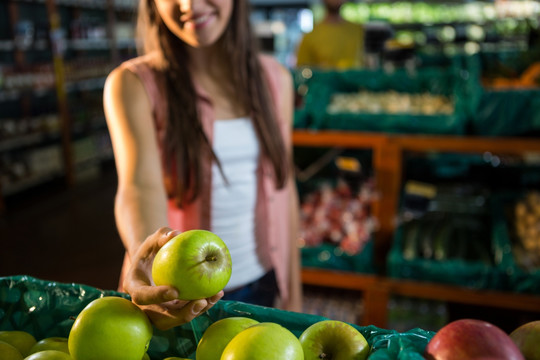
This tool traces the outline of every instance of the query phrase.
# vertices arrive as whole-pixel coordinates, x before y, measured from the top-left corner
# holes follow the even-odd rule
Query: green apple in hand
[[[230,279],[232,268],[231,256],[226,245],[218,236],[211,232],[203,230],[189,230],[178,235],[166,243],[157,253],[153,262],[152,271],[153,280],[156,285],[167,285],[175,287],[179,293],[179,300],[196,300],[211,297],[223,289]]]
[[[130,301],[124,298],[111,296],[96,299],[91,302],[80,312],[71,328],[68,338],[68,345],[71,356],[76,360],[141,360],[145,354],[153,334],[153,328],[146,314],[138,307]]]
[[[45,338],[39,341],[30,348],[29,354],[38,353],[36,352],[47,350],[55,350],[62,351],[69,354],[68,343],[68,339],[64,337],[48,337],[50,338]]]
[[[9,344],[13,346],[20,352],[22,356],[27,356],[31,347],[36,343],[35,337],[31,334],[25,331],[15,330],[7,330],[3,331],[0,331],[0,340]]]
[[[361,360],[366,359],[369,353],[369,346],[363,335],[356,329],[352,326],[344,322],[335,320],[324,320],[315,323],[304,330],[299,339],[303,349],[306,360],[332,359],[335,360]]]
[[[65,352],[56,350],[44,350],[32,354],[25,358],[24,360],[73,360],[73,359],[70,355]]]
[[[12,345],[3,341],[0,341],[0,349],[1,359],[6,360],[22,360],[24,359],[19,350]]]
[[[304,360],[304,356],[301,344],[296,336],[286,328],[276,323],[264,322],[251,326],[237,334],[227,345],[224,350],[221,359],[222,360]]]
[[[239,333],[243,330],[251,326],[259,323],[258,321],[247,317],[227,317],[219,320],[210,325],[205,331],[197,347],[196,354],[196,360],[220,360],[224,349],[231,340]]]

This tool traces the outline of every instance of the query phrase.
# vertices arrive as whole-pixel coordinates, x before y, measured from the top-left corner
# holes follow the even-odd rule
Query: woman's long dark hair
[[[186,64],[189,63],[187,45],[166,27],[158,14],[153,0],[140,0],[137,27],[138,38],[143,41],[139,45],[139,53],[144,54],[156,51],[162,60],[162,69],[165,73],[168,104],[168,115],[164,147],[165,157],[165,174],[169,179],[174,178],[178,180],[172,186],[174,192],[169,195],[175,197],[179,206],[193,201],[201,192],[202,169],[201,162],[214,160],[219,163],[203,130],[201,121],[196,107],[197,99],[192,79]],[[235,93],[238,95],[238,103],[251,115],[263,154],[270,160],[273,165],[277,187],[282,188],[285,184],[289,165],[286,161],[286,151],[267,83],[258,56],[258,43],[251,30],[249,17],[248,0],[234,0],[231,18],[220,42],[225,55],[222,60],[230,70]]]

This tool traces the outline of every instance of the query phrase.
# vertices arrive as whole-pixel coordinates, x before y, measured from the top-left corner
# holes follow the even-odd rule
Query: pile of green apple
[[[50,337],[36,341],[35,337],[29,332],[17,330],[0,331],[0,359],[5,360],[105,360],[121,359],[130,360],[140,360],[149,359],[146,351],[153,333],[153,329],[148,318],[144,312],[129,300],[121,297],[109,296],[94,300],[90,303],[80,312],[72,326],[68,337]]]
[[[369,353],[369,346],[365,338],[357,329],[345,322],[333,320],[323,320],[313,324],[303,331],[300,337],[296,337],[293,333],[279,324],[271,322],[262,322],[246,317],[227,317],[215,322],[207,328],[198,344],[196,351],[196,360],[318,360],[322,359],[347,360],[366,360]]]
[[[68,343],[68,339],[63,337],[49,337],[41,339],[38,342],[33,335],[25,331],[13,330],[7,331],[0,331],[0,359],[5,360],[72,360],[72,358],[69,354]]]

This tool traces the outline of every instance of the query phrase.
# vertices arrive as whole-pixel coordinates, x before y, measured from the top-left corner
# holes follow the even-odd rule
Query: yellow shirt
[[[297,66],[306,66],[317,67],[327,69],[344,69],[357,67],[361,67],[363,63],[364,45],[364,33],[362,25],[344,21],[337,23],[333,23],[322,21],[314,26],[313,31],[305,35],[300,43],[297,55]]]

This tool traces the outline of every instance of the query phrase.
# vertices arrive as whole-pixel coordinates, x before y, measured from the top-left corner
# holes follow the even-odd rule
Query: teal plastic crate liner
[[[493,263],[489,263],[480,259],[468,260],[460,258],[448,258],[444,260],[438,260],[431,258],[424,258],[419,256],[407,258],[404,255],[404,224],[397,228],[392,246],[387,257],[387,269],[388,275],[392,277],[439,283],[478,289],[508,290],[510,286],[508,277],[504,268],[501,264],[501,255],[505,250],[507,245],[506,242],[498,237],[492,236],[491,241],[491,250],[493,254]],[[449,241],[453,241],[451,237]]]
[[[493,201],[493,208],[495,220],[495,228],[494,235],[500,243],[504,245],[499,256],[501,260],[501,265],[509,278],[510,286],[510,290],[517,293],[540,294],[540,268],[532,269],[527,269],[519,265],[514,253],[512,245],[515,240],[513,240],[514,236],[511,224],[513,220],[512,214],[512,210],[516,202],[524,196],[524,193],[508,192],[495,195]]]
[[[0,277],[0,330],[23,330],[31,333],[38,339],[54,336],[67,337],[75,318],[84,307],[93,300],[105,296],[117,296],[129,298],[128,294],[102,290],[81,284],[52,282],[27,276]],[[221,300],[211,309],[191,322],[167,331],[154,330],[148,353],[152,360],[160,360],[169,356],[177,356],[195,359],[196,346],[204,331],[214,322],[220,319],[233,316],[243,316],[252,318],[260,322],[275,322],[285,327],[298,337],[311,324],[326,319],[319,316],[285,311],[237,302]],[[423,360],[422,354],[427,344],[435,333],[418,328],[403,332],[383,329],[373,326],[362,327],[351,324],[363,334],[371,348],[368,360],[388,360],[392,359],[409,360]]]
[[[317,268],[323,269],[356,272],[360,273],[373,274],[377,273],[374,262],[374,242],[371,238],[364,246],[362,250],[358,254],[350,255],[345,252],[335,245],[324,243],[319,246],[313,247],[305,247],[301,249],[302,267]]]
[[[540,89],[521,90],[517,89],[513,90],[485,91],[482,93],[476,114],[471,120],[472,130],[475,134],[486,136],[517,136],[533,134],[537,135],[540,134]]]
[[[365,131],[395,133],[450,134],[462,134],[466,132],[467,122],[474,106],[471,102],[477,98],[476,94],[480,88],[472,85],[471,74],[457,67],[419,68],[415,74],[410,74],[401,69],[389,74],[381,70],[374,71],[370,70],[326,71],[314,71],[305,100],[305,109],[309,113],[311,121],[309,127],[316,130],[323,129]],[[428,94],[445,96],[452,99],[454,103],[454,112],[450,114],[418,115],[413,114],[367,113],[328,113],[327,108],[333,95],[339,93],[355,93],[361,90],[376,92],[394,91],[398,93],[415,94]]]

